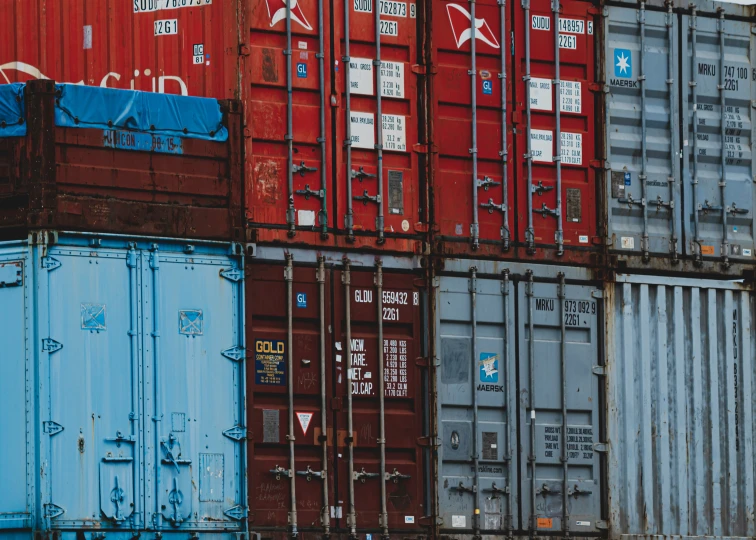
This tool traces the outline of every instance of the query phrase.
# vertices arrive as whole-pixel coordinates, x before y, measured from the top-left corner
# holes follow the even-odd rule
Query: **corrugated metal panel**
[[[34,441],[38,452],[11,454],[2,469],[28,472],[34,477],[26,483],[42,507],[36,507],[32,525],[37,529],[100,530],[142,531],[146,528],[173,531],[241,531],[247,496],[243,436],[245,421],[241,358],[244,350],[243,315],[243,273],[228,244],[181,243],[160,239],[146,240],[133,237],[50,234],[32,248],[36,271],[28,279],[27,322],[33,329],[24,341],[34,381],[16,381],[27,402],[19,408],[39,411]],[[17,376],[14,362],[3,362],[2,375]],[[0,244],[3,259],[9,259],[17,245]],[[12,347],[17,334],[1,334],[3,347]],[[18,425],[12,428],[22,449],[25,438]],[[18,506],[19,496],[14,489],[12,504]],[[0,294],[23,288],[2,287]],[[25,512],[32,512],[29,500]]]
[[[716,258],[722,261],[754,261],[754,211],[756,207],[756,193],[752,145],[756,129],[753,119],[753,105],[756,101],[756,80],[754,68],[756,61],[756,23],[725,19],[722,12],[719,19],[682,15],[683,43],[680,57],[682,64],[682,80],[686,82],[682,97],[684,149],[683,174],[686,188],[685,205],[692,218],[686,221],[686,253],[697,258]]]
[[[423,347],[422,314],[424,307],[420,276],[411,259],[401,262],[388,258],[376,261],[375,257],[297,250],[284,254],[280,248],[261,248],[247,263],[247,338],[253,349],[248,377],[250,392],[249,421],[254,448],[250,455],[250,529],[264,531],[276,538],[288,538],[293,531],[306,536],[353,531],[360,535],[377,531],[399,536],[426,534],[421,518],[429,513],[425,495],[429,480],[418,441],[428,434],[427,377],[414,360],[427,353]]]
[[[0,409],[0,437],[4,441],[0,446],[0,504],[0,530],[30,527],[35,506],[34,491],[37,480],[34,464],[32,460],[34,444],[33,416],[35,411],[31,401],[26,398],[32,394],[33,359],[29,346],[33,336],[33,329],[30,325],[34,313],[31,298],[31,254],[26,245],[18,244],[0,247],[0,306],[0,346],[4,360],[0,362],[0,395],[4,404]],[[0,536],[5,536],[6,532],[0,532]]]
[[[606,284],[609,452],[609,489],[612,538],[623,536],[750,537],[756,533],[754,522],[755,483],[754,478],[754,388],[756,384],[753,361],[755,346],[753,293],[738,283],[666,279],[648,280],[642,277],[619,276],[616,284]]]
[[[450,274],[441,274],[435,294],[436,323],[435,344],[438,366],[436,370],[438,455],[437,509],[441,534],[463,538],[473,534],[507,535],[565,531],[595,533],[605,526],[600,510],[603,485],[596,443],[601,442],[599,377],[601,305],[594,287],[573,280],[589,276],[585,270],[567,268],[568,277],[553,267],[517,265],[500,269],[488,262],[457,260],[449,265]]]
[[[242,14],[237,12],[237,0],[52,0],[1,0],[0,5],[0,35],[6,36],[0,43],[0,84],[47,78],[62,82],[127,89],[228,99],[241,98],[238,34]]]
[[[606,96],[606,144],[609,164],[606,171],[609,250],[625,253],[648,254],[677,258],[682,251],[679,121],[678,54],[678,19],[676,14],[612,6],[607,8],[605,39],[606,78],[608,89]]]

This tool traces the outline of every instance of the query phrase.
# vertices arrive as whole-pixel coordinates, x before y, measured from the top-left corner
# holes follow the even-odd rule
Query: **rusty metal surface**
[[[108,148],[103,130],[58,128],[53,117],[54,98],[52,81],[35,81],[27,85],[28,134],[25,138],[5,139],[0,156],[0,235],[19,238],[25,229],[46,228],[154,235],[175,237],[244,240],[242,209],[243,158],[241,105],[234,101],[221,102],[230,139],[224,143],[183,138],[183,153],[179,155]]]

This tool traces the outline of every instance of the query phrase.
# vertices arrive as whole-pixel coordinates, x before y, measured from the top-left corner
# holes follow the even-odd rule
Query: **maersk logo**
[[[632,78],[632,58],[631,51],[627,49],[614,49],[614,71],[615,77],[622,78]]]
[[[488,383],[498,383],[498,356],[494,353],[484,353],[486,352],[480,354],[480,381]]]

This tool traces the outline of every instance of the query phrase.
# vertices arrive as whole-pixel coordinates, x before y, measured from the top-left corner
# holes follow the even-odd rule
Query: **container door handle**
[[[406,480],[411,478],[411,476],[402,474],[395,468],[394,468],[392,473],[385,473],[385,478],[387,481],[391,481],[395,484],[399,484],[399,480]]]
[[[581,495],[588,495],[592,493],[592,490],[589,488],[581,488],[577,484],[568,489],[568,496],[573,496],[577,497]]]
[[[123,489],[120,488],[118,476],[116,475],[114,478],[114,487],[110,495],[110,501],[114,504],[115,508],[115,512],[112,520],[118,523],[125,521],[125,517],[121,516],[121,505],[124,501],[125,495]]]
[[[308,463],[306,470],[302,471],[296,471],[296,474],[300,476],[305,476],[307,481],[310,482],[314,476],[322,479],[324,475],[322,471],[318,471],[312,470]]]
[[[354,473],[354,480],[357,480],[364,484],[367,478],[373,478],[381,476],[379,473],[374,473],[366,472],[364,468],[362,468],[361,471]]]
[[[473,494],[477,491],[475,487],[469,488],[471,487],[467,487],[460,481],[458,485],[459,486],[453,486],[451,489],[456,491],[465,492]]]
[[[183,501],[183,493],[179,490],[177,478],[174,477],[173,482],[173,488],[169,494],[169,502],[173,507],[173,516],[171,519],[172,524],[176,526],[183,522],[183,518],[181,516],[179,512],[179,508]]]

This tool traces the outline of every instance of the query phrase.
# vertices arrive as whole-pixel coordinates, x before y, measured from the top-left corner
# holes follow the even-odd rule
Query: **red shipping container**
[[[293,527],[303,537],[347,537],[351,531],[358,534],[386,532],[394,539],[428,534],[421,518],[427,513],[424,491],[430,480],[425,472],[420,439],[425,436],[427,375],[415,361],[422,353],[422,280],[407,260],[396,264],[396,259],[384,258],[382,268],[365,256],[353,255],[349,265],[337,255],[294,250],[285,264],[283,249],[260,247],[247,264],[246,324],[249,368],[247,372],[250,530],[272,538],[289,538]],[[385,427],[385,475],[381,476],[381,417]],[[385,505],[387,531],[381,527],[382,499]],[[383,405],[379,399],[381,380],[385,381]],[[384,370],[382,379],[379,360],[382,353]],[[355,506],[354,516],[350,516],[350,501]],[[348,383],[351,387],[352,403],[350,408]]]
[[[514,70],[516,101],[516,147],[518,244],[523,246],[518,253],[523,258],[535,257],[581,264],[597,264],[601,241],[597,231],[600,181],[600,163],[597,159],[598,142],[594,111],[599,87],[596,83],[597,68],[594,32],[599,12],[591,3],[574,0],[559,3],[559,11],[555,13],[550,0],[531,0],[527,11],[521,2],[514,2],[515,57]]]
[[[240,101],[226,100],[219,103],[229,138],[223,142],[193,138],[161,137],[150,133],[77,127],[56,126],[56,101],[62,101],[53,81],[28,81],[24,93],[27,135],[19,137],[0,138],[0,238],[24,238],[28,230],[44,228],[124,234],[244,241],[244,224],[241,204],[243,191],[243,146],[242,109]],[[152,145],[151,149],[144,147],[145,137]],[[168,149],[173,143],[181,148]]]
[[[512,150],[510,61],[510,5],[499,5],[496,0],[485,0],[472,3],[437,1],[432,2],[431,58],[433,74],[430,78],[429,97],[433,112],[431,119],[433,216],[435,249],[437,253],[450,254],[475,253],[479,256],[510,256],[514,254],[515,228],[512,212],[515,199],[515,176],[511,162]],[[474,37],[471,22],[476,21]]]
[[[417,252],[423,244],[425,212],[423,146],[418,144],[425,120],[418,111],[422,56],[417,46],[419,21],[414,3],[387,1],[379,4],[383,11],[380,56],[376,47],[375,14],[372,0],[362,2],[335,2],[301,1],[292,6],[288,24],[284,0],[264,0],[251,9],[250,68],[251,90],[247,122],[251,129],[253,155],[249,156],[247,207],[255,241],[338,246],[406,252]],[[380,101],[383,121],[379,126],[375,121]],[[375,148],[378,141],[383,140],[383,149]],[[376,181],[380,166],[382,183]]]
[[[506,4],[488,0],[477,3],[433,1],[431,53],[433,74],[428,96],[434,111],[430,125],[433,152],[432,209],[434,251],[440,254],[504,258],[534,258],[596,265],[596,215],[595,128],[593,123],[595,67],[593,35],[588,33],[596,12],[589,3],[573,1],[560,4],[561,17],[572,25],[582,24],[582,33],[578,35],[576,26],[562,31],[559,63],[562,92],[560,120],[564,152],[572,144],[568,158],[553,162],[556,146],[550,133],[556,130],[555,98],[555,50],[551,3],[546,0],[532,1],[529,16],[545,28],[530,31],[529,52],[525,46],[525,14],[520,1]],[[562,241],[557,235],[557,177],[561,178]],[[531,112],[528,126],[527,95],[524,79],[530,77]],[[528,174],[528,133],[533,141],[532,173]],[[532,193],[533,213],[528,212],[528,193]],[[531,235],[529,216],[533,215]]]
[[[226,99],[240,99],[240,75],[243,71],[239,48],[243,17],[238,0],[110,0],[0,0],[0,71],[0,83],[23,82],[33,79],[49,78],[59,82]]]

